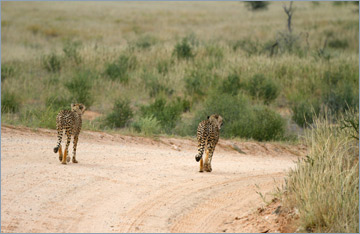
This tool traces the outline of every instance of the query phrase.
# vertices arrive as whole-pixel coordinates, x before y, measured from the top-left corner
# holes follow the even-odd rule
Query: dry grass
[[[344,121],[344,117],[340,117],[337,124],[332,124],[326,119],[320,118],[315,121],[314,128],[308,131],[304,140],[309,147],[309,151],[306,159],[299,161],[297,168],[290,172],[286,185],[285,199],[288,206],[298,209],[300,218],[299,222],[301,226],[300,231],[315,232],[332,232],[355,233],[359,232],[359,166],[358,162],[359,152],[359,142],[351,136],[348,131],[341,130],[340,123]],[[358,121],[358,113],[353,114],[352,118]],[[356,134],[358,138],[358,132]]]

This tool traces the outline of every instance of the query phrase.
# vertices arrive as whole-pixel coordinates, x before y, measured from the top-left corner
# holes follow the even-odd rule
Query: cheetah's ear
[[[85,109],[86,109],[85,105],[81,104],[80,103],[79,108],[84,114]]]
[[[209,117],[211,116],[207,116],[207,119],[211,118]]]
[[[72,108],[76,105],[74,103],[71,103],[71,108]]]

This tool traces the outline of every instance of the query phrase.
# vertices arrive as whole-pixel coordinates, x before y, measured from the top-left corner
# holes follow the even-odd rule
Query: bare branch
[[[292,30],[291,25],[292,16],[294,12],[295,8],[294,10],[292,7],[293,2],[291,0],[289,7],[286,7],[286,5],[283,5],[283,8],[288,17],[288,21],[287,19],[288,25],[287,24],[288,28],[288,29],[291,34]]]

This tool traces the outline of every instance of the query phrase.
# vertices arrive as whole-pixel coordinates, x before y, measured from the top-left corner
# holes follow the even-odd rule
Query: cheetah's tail
[[[57,153],[59,149],[58,145],[57,147],[54,148],[54,153]]]
[[[199,162],[201,160],[202,156],[203,155],[197,154],[195,157],[196,161]]]

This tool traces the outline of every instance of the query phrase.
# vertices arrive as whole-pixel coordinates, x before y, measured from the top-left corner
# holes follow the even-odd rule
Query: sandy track
[[[95,132],[82,132],[79,140],[77,157],[79,164],[62,165],[52,150],[56,143],[56,131],[41,129],[35,131],[24,128],[14,128],[10,126],[2,126],[1,143],[1,232],[227,232],[241,232],[244,224],[232,225],[230,230],[227,224],[234,219],[254,211],[261,203],[261,198],[256,192],[266,193],[272,190],[275,184],[282,182],[286,170],[294,166],[294,161],[298,158],[294,153],[301,151],[302,147],[246,142],[235,142],[246,154],[239,153],[232,148],[234,141],[220,141],[214,155],[212,173],[199,173],[194,157],[196,153],[196,140],[163,138],[151,139]]]

